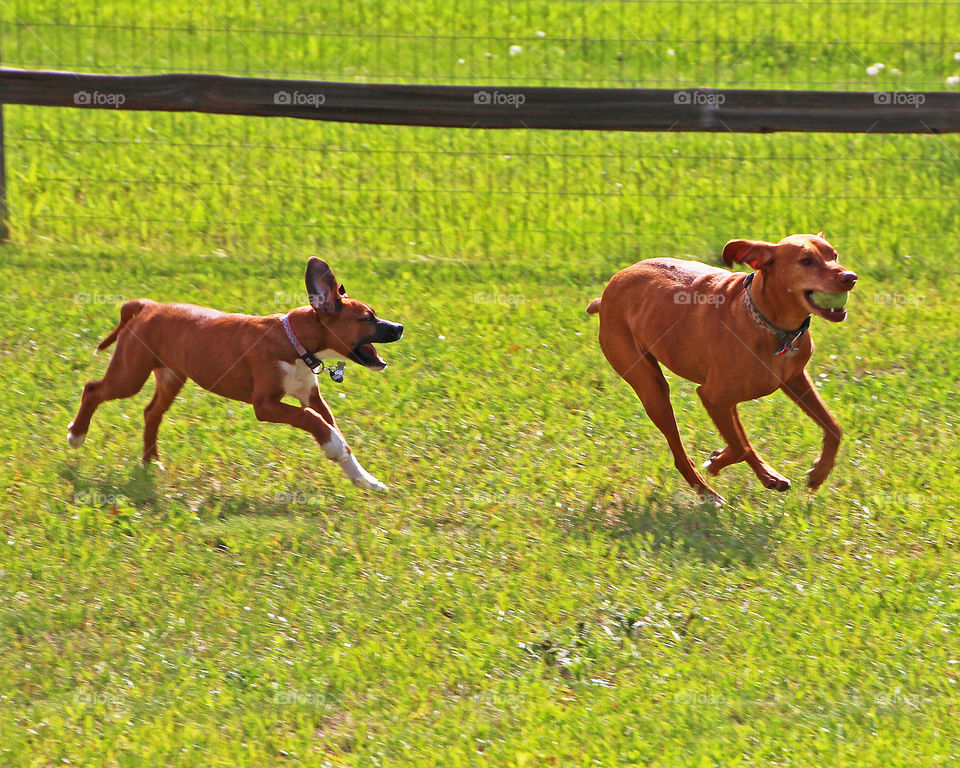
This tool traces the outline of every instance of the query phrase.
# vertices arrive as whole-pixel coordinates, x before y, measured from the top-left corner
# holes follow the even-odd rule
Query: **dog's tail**
[[[131,319],[135,317],[147,304],[149,300],[138,299],[125,301],[121,306],[120,315],[120,321],[114,329],[97,347],[97,351],[101,351],[107,348],[115,342],[121,331]]]
[[[595,314],[599,312],[602,299],[600,298],[596,298],[590,302],[586,308],[587,314]]]

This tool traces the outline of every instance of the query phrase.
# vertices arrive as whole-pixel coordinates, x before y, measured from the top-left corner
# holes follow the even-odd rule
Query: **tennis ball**
[[[834,310],[838,310],[844,307],[847,301],[848,296],[848,292],[834,293],[811,292],[810,297],[812,302],[817,306],[825,309]]]

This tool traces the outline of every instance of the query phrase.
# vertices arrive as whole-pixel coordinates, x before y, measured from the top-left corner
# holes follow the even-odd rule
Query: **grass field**
[[[960,144],[955,137],[711,136],[485,133],[312,124],[222,117],[107,114],[5,107],[14,242],[1,250],[0,358],[0,766],[490,765],[495,766],[949,766],[960,760],[960,557],[956,524],[960,502],[958,287]],[[800,489],[818,451],[820,432],[781,394],[742,407],[746,429],[762,454],[796,484],[786,495],[765,491],[744,464],[725,470],[713,485],[731,502],[721,510],[699,506],[676,472],[664,441],[596,347],[596,321],[582,312],[613,272],[641,257],[682,253],[715,263],[725,240],[822,229],[860,276],[843,325],[812,321],[817,347],[810,369],[846,433],[837,468],[818,495]],[[351,293],[407,327],[401,342],[383,348],[388,370],[376,374],[349,364],[344,384],[320,383],[360,460],[391,488],[385,496],[356,491],[305,435],[256,421],[250,408],[186,387],[160,432],[163,473],[138,467],[142,410],[151,392],[100,407],[83,449],[69,452],[64,438],[84,381],[101,375],[107,358],[92,351],[115,323],[121,301],[143,295],[253,313],[279,312],[298,302],[306,258],[327,257]],[[101,4],[90,19],[199,28],[148,50],[130,30],[88,38],[74,27],[30,27],[42,18],[78,24],[72,10],[45,2],[2,9],[5,64],[113,71],[140,51],[142,69],[242,71],[257,59],[201,33],[228,15],[167,3],[167,12]],[[931,76],[929,42],[956,28],[957,3],[882,3],[883,25],[861,17],[871,4],[780,4],[775,39],[785,41],[809,7],[844,15],[846,40],[910,40],[881,52],[916,85],[954,73],[948,55]],[[420,2],[323,6],[323,18],[288,9],[276,26],[323,24],[360,33],[402,27],[405,16],[436,18],[438,39],[472,30],[478,49],[509,30],[503,5]],[[595,40],[633,34],[652,18],[665,46],[694,34],[725,39],[769,6],[710,2],[712,26],[695,25],[677,4],[585,4]],[[777,59],[780,48],[762,44],[725,84],[811,82],[866,88],[836,45],[822,61]],[[331,71],[324,38],[310,60],[308,37],[282,45],[265,35],[257,52],[279,70],[348,77],[355,50]],[[690,455],[702,459],[721,444],[690,383],[672,377],[673,402]],[[444,46],[418,53],[382,41],[378,67],[396,80],[449,79]],[[583,45],[566,53],[568,81],[622,85],[619,61]],[[532,29],[576,29],[573,3],[515,4]],[[503,51],[490,65],[493,82],[525,82]],[[252,29],[265,20],[257,6],[227,20]],[[643,71],[647,86],[673,77],[666,67]],[[562,76],[539,64],[528,78]]]

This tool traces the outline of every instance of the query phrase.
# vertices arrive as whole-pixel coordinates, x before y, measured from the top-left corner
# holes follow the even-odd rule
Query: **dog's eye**
[[[814,262],[813,258],[808,257],[806,257],[800,260],[800,264],[803,266],[812,266]]]

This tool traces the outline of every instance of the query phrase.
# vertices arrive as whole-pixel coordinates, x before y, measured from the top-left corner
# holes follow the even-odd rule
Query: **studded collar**
[[[808,331],[811,319],[809,315],[796,330],[784,330],[771,323],[758,309],[752,297],[750,288],[756,273],[750,273],[746,277],[744,295],[744,304],[750,317],[754,323],[776,337],[780,342],[775,354],[779,356],[793,357],[800,352],[799,343],[803,336]]]

